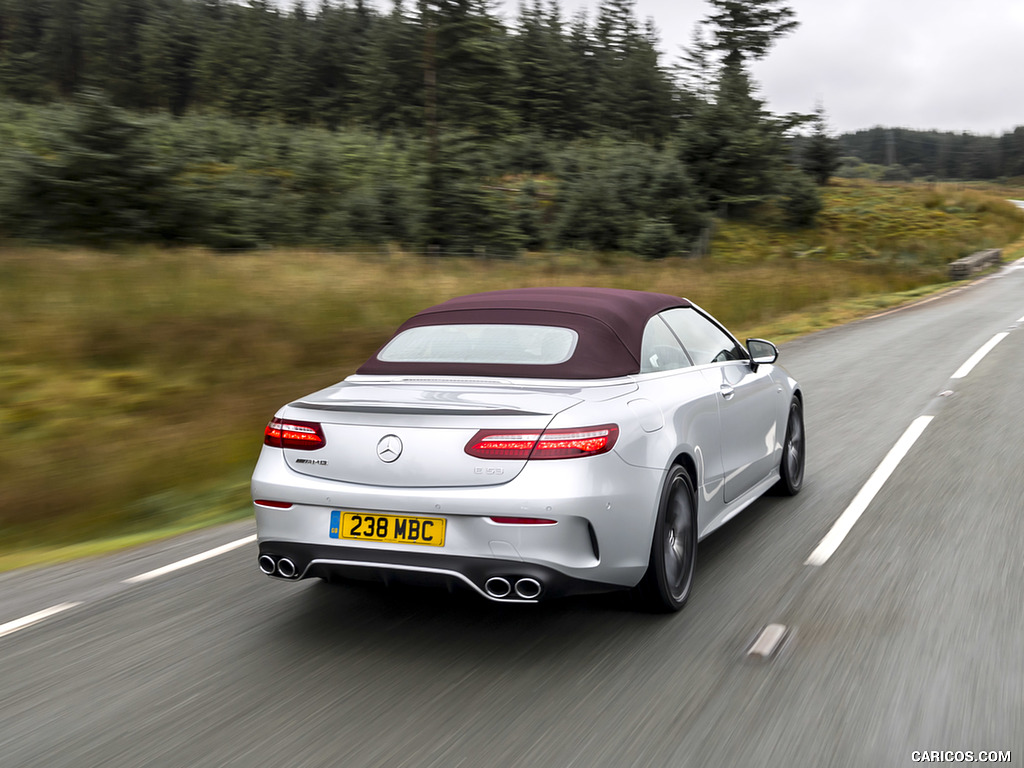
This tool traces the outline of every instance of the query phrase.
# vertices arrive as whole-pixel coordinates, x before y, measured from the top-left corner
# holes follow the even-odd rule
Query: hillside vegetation
[[[944,262],[952,255],[1015,241],[1024,226],[1019,211],[973,190],[845,186],[828,188],[822,228],[800,232],[745,223],[721,225],[712,244],[713,258],[641,260],[629,256],[570,251],[531,253],[521,260],[427,258],[393,250],[368,253],[282,249],[224,255],[198,249],[129,248],[118,254],[81,249],[6,248],[0,251],[0,495],[0,564],[12,565],[92,551],[95,540],[118,535],[120,542],[248,514],[246,483],[261,444],[262,428],[282,403],[349,375],[411,313],[455,295],[496,288],[539,285],[599,285],[662,291],[687,296],[717,315],[740,336],[765,335],[778,340],[862,315],[933,289],[945,280]]]
[[[500,20],[489,0],[427,0],[381,12],[368,3],[323,2],[311,13],[300,3],[285,11],[263,0],[243,4],[219,0],[74,0],[43,4],[0,0],[0,238],[31,242],[96,245],[155,242],[230,250],[272,246],[348,248],[400,244],[403,249],[452,256],[485,252],[513,257],[525,249],[588,249],[661,257],[701,251],[713,216],[743,217],[766,205],[789,227],[810,227],[822,205],[817,189],[835,168],[838,144],[827,133],[823,114],[773,116],[759,98],[748,68],[798,25],[784,0],[708,0],[709,12],[679,68],[661,62],[655,23],[636,19],[635,0],[600,0],[592,23],[584,13],[565,21],[557,4],[523,3],[513,25]],[[796,129],[809,121],[816,129],[799,150],[792,141]]]

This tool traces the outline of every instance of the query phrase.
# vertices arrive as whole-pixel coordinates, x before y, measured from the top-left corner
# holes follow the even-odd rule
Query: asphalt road
[[[700,545],[694,596],[684,612],[669,617],[634,613],[618,595],[573,599],[526,607],[498,606],[470,596],[273,581],[257,572],[253,542],[171,572],[133,583],[130,578],[253,534],[253,524],[241,523],[107,558],[0,577],[0,768],[77,768],[135,766],[401,767],[860,766],[912,766],[916,751],[997,751],[1024,761],[1024,472],[1024,268],[1013,267],[936,300],[786,344],[780,361],[804,384],[809,452],[806,487],[796,499],[765,498]],[[806,562],[906,430],[923,416],[931,418],[832,555],[820,566]],[[766,659],[747,652],[768,623],[786,627],[781,645]],[[950,379],[975,352],[1001,331],[1008,333],[966,376]],[[69,606],[20,630],[13,622],[47,608]]]

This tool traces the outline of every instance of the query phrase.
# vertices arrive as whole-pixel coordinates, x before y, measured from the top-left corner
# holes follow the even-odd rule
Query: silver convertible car
[[[698,542],[771,489],[791,496],[801,489],[804,471],[803,396],[796,381],[775,363],[779,351],[769,342],[751,338],[745,347],[708,314],[686,299],[663,294],[600,288],[527,288],[466,295],[424,310],[408,320],[374,356],[344,381],[284,406],[269,423],[251,485],[258,528],[260,570],[278,579],[364,579],[464,586],[491,600],[519,604],[570,594],[630,589],[644,608],[660,611],[679,610],[690,594]]]

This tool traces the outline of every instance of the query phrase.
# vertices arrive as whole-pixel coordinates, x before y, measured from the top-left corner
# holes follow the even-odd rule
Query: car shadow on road
[[[722,598],[718,580],[744,565],[745,554],[758,548],[765,534],[787,517],[784,503],[766,498],[760,501],[700,544],[693,596],[687,606],[678,614],[651,614],[637,609],[628,591],[557,599],[529,605],[495,603],[468,591],[355,581],[332,584],[311,580],[290,586],[296,591],[284,615],[275,619],[277,635],[313,654],[336,652],[339,647],[371,647],[399,657],[435,654],[437,658],[488,656],[501,652],[508,658],[557,658],[563,654],[600,653],[602,646],[640,641],[668,632],[680,639],[701,637],[701,643],[730,617],[712,617]],[[750,583],[743,588],[756,591],[759,585]]]

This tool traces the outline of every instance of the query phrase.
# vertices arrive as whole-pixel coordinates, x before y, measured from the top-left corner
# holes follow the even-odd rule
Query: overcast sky
[[[794,33],[780,40],[765,59],[753,66],[754,77],[772,113],[813,112],[817,100],[823,102],[832,131],[843,132],[879,126],[999,134],[1024,124],[1024,0],[788,0],[801,26]],[[676,62],[681,47],[690,43],[694,24],[711,11],[705,0],[636,0],[637,18],[653,17],[662,37],[663,63]],[[588,8],[591,22],[599,0],[559,0],[567,18],[578,8]],[[504,0],[514,19],[519,0]]]

